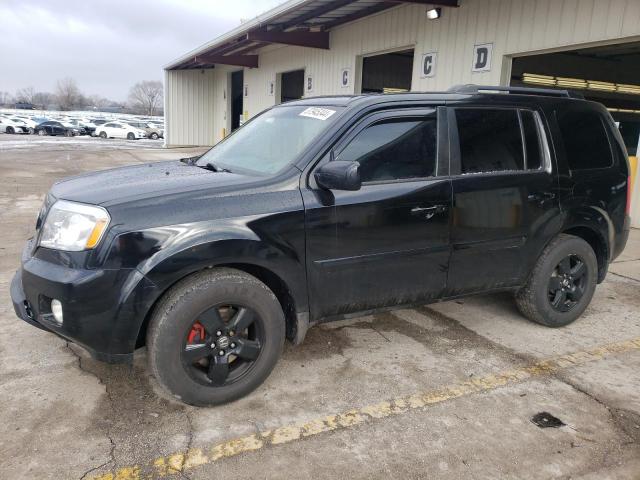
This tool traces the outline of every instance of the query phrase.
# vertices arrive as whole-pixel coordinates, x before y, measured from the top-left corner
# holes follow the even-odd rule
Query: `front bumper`
[[[10,290],[13,305],[17,316],[31,325],[54,333],[83,347],[96,359],[110,363],[126,363],[131,361],[140,329],[147,313],[158,296],[157,288],[143,275],[135,269],[104,270],[96,269],[78,269],[52,263],[30,255],[31,247],[28,243],[23,254],[23,263],[12,280]],[[60,326],[54,319],[50,307],[52,298],[61,301],[63,306],[63,322]]]

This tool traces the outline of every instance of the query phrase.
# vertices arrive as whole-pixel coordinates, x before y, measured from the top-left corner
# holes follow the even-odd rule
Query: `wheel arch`
[[[282,308],[285,318],[286,335],[289,340],[293,340],[295,336],[298,326],[298,318],[296,306],[296,300],[292,291],[281,275],[266,267],[254,263],[232,262],[228,262],[197,269],[176,279],[159,293],[147,311],[142,322],[140,324],[136,337],[135,348],[140,348],[146,344],[146,335],[151,318],[157,306],[171,288],[186,279],[209,269],[230,268],[238,270],[253,276],[266,285],[274,294],[278,300]]]
[[[564,229],[561,233],[575,236],[580,238],[587,242],[595,252],[598,264],[598,276],[597,280],[600,284],[604,279],[608,270],[609,259],[610,253],[608,244],[601,232],[597,229],[588,225],[577,225]]]

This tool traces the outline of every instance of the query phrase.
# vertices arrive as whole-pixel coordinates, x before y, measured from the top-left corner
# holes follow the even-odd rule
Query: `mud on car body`
[[[555,328],[572,322],[584,311],[610,263],[624,248],[629,230],[629,169],[621,138],[605,107],[556,91],[463,86],[447,92],[315,98],[286,103],[265,111],[200,157],[126,167],[78,176],[56,183],[48,194],[10,289],[17,316],[33,325],[48,330],[85,347],[96,358],[110,362],[130,362],[135,348],[147,345],[150,368],[162,386],[182,401],[197,405],[219,404],[244,396],[264,382],[276,363],[286,338],[300,344],[309,326],[349,315],[499,290],[513,290],[519,310],[531,320]]]

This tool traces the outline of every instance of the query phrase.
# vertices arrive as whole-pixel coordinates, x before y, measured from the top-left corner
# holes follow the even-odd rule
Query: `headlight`
[[[40,245],[49,248],[70,251],[80,251],[94,248],[99,242],[107,228],[110,221],[110,217],[105,208],[61,200],[55,203],[48,212],[40,237]]]

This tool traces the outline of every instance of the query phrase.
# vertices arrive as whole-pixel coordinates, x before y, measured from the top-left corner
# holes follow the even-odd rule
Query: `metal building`
[[[248,118],[277,103],[306,96],[404,91],[440,91],[461,83],[544,86],[579,90],[588,98],[604,103],[618,122],[631,156],[635,155],[640,135],[640,0],[290,0],[171,62],[165,68],[165,88],[166,142],[168,146],[213,145]],[[634,195],[634,212],[640,212],[640,195]]]

